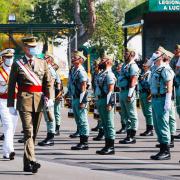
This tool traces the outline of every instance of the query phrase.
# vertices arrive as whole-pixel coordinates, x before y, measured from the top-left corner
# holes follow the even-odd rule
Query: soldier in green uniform
[[[124,116],[121,116],[121,107],[120,107],[120,111],[119,111],[121,122],[121,130],[120,128],[117,132],[116,130],[116,134],[126,134],[127,133],[126,129],[126,125],[127,119],[124,118]],[[114,74],[115,74],[116,79],[118,79],[120,75],[120,73],[123,63],[122,62],[117,64],[116,70]],[[115,92],[119,92],[120,90],[117,83],[116,82],[115,91]],[[119,93],[115,94],[118,96],[116,97],[120,102],[120,94]],[[118,104],[120,105],[120,103]]]
[[[97,59],[94,64],[94,66],[95,72],[93,74],[92,83],[93,91],[94,89],[94,94],[95,94],[96,86],[97,88],[98,84],[97,80],[98,76],[101,71],[100,67],[99,69],[100,59]],[[104,133],[104,132],[101,120],[102,119],[98,118],[98,125],[97,123],[98,135],[92,139],[95,141],[99,141],[103,139]],[[95,106],[97,107],[97,98],[95,95]],[[97,128],[93,128],[92,130],[96,129]]]
[[[140,134],[140,136],[153,136],[153,123],[152,112],[151,95],[149,81],[151,74],[150,68],[146,62],[143,65],[143,70],[140,76],[139,77],[138,87],[139,91],[139,96],[142,109],[142,111],[146,121],[146,131]]]
[[[136,92],[135,88],[137,84],[139,69],[137,65],[134,60],[135,54],[135,52],[133,50],[127,49],[126,48],[124,57],[125,61],[122,67],[118,80],[118,86],[120,89],[120,96],[121,112],[121,116],[122,118],[127,120],[126,124],[127,128],[127,135],[125,139],[119,141],[119,143],[124,144],[131,144],[136,143],[135,135],[138,128],[138,121],[136,105]]]
[[[46,61],[37,58],[36,56],[37,52],[36,47],[37,43],[35,37],[24,37],[22,40],[24,46],[23,47],[25,54],[24,56],[18,59],[13,63],[10,75],[8,90],[8,98],[7,107],[14,107],[15,100],[14,99],[14,95],[16,87],[16,83],[18,85],[17,102],[17,109],[19,112],[20,117],[22,122],[24,134],[24,171],[27,172],[37,173],[37,172],[41,165],[36,162],[35,153],[34,147],[36,138],[42,115],[42,110],[43,106],[49,107],[48,106],[53,99],[50,99],[51,79]]]
[[[176,98],[175,101],[176,99],[176,109],[179,116],[180,118],[180,70],[177,65],[180,58],[180,45],[177,44],[175,47],[174,56],[171,61],[170,64],[170,65],[174,71],[175,73],[175,77],[174,82]],[[180,134],[174,137],[177,139],[180,139]]]
[[[180,93],[179,89],[180,81],[179,69],[176,68],[176,63],[177,65],[179,58],[180,60],[180,45],[177,44],[175,48],[174,55],[173,59],[171,60],[170,65],[176,74],[175,80],[176,96],[176,107],[178,115],[180,116]]]
[[[175,95],[174,88],[174,82],[173,84],[172,96],[171,100],[172,98],[171,108],[169,112],[169,119],[170,133],[171,135],[170,148],[173,148],[174,146],[174,140],[176,133],[176,113],[175,102],[174,98],[175,100],[174,93]],[[174,54],[168,51],[166,53],[167,55],[166,56],[168,57],[164,58],[164,61],[169,69],[170,69],[170,70],[173,75],[173,70],[170,66],[171,59],[173,58]]]
[[[84,61],[86,58],[83,54],[83,52],[77,51],[75,51],[72,56],[72,63],[74,66],[74,68],[72,68],[71,76],[69,79],[69,85],[68,89],[69,93],[72,97],[72,106],[75,119],[77,126],[78,130],[79,128],[80,140],[80,144],[79,142],[76,146],[72,146],[71,149],[72,150],[86,150],[90,147],[88,147],[89,127],[87,115],[87,99],[88,94],[87,89],[88,77],[86,72],[82,65]]]
[[[97,105],[100,116],[100,117],[104,131],[105,139],[105,147],[100,150],[96,151],[96,154],[105,155],[113,154],[115,153],[114,146],[115,135],[114,120],[114,106],[113,95],[114,87],[116,79],[111,69],[112,65],[112,57],[108,56],[109,55],[104,55],[99,65],[99,68],[103,71],[99,73],[97,79],[98,86],[96,86],[95,95],[99,97],[98,98]]]
[[[57,91],[56,87],[55,86],[55,82],[57,85],[59,90],[58,93],[60,93],[60,83],[61,83],[58,77],[57,73],[53,67],[52,64],[52,55],[46,55],[45,57],[46,63],[47,61],[49,71],[51,75],[51,99],[53,99],[53,101],[50,107],[47,108],[49,109],[44,108],[43,110],[44,116],[46,122],[47,128],[47,134],[46,138],[42,141],[37,144],[40,146],[52,146],[54,145],[54,141],[55,129],[57,125],[56,124],[55,114],[54,109],[55,111],[55,103],[54,105],[55,98],[58,96],[55,96],[55,90]],[[58,113],[60,113],[60,108],[59,111]]]
[[[68,105],[70,109],[68,110],[71,110],[71,116],[74,116],[72,108],[72,102],[71,89],[70,91],[71,87],[71,84],[70,84],[72,81],[71,77],[73,77],[74,67],[73,63],[72,65],[71,63],[71,69],[70,67],[68,78],[69,76],[68,84],[68,88],[67,86],[68,90],[67,92],[64,96],[65,100],[67,101],[69,105]],[[70,138],[77,138],[81,135],[79,135],[79,130],[76,122],[77,129],[76,127],[76,132],[69,135]]]
[[[152,155],[150,159],[157,160],[161,160],[170,159],[170,153],[169,146],[171,137],[170,136],[169,116],[169,112],[171,109],[171,100],[172,96],[173,82],[174,74],[171,68],[164,62],[164,58],[167,58],[167,52],[163,47],[159,47],[157,51],[153,54],[152,59],[154,63],[155,64],[153,69],[152,70],[150,81],[150,86],[152,97],[152,105],[153,115],[154,127],[157,135],[158,141],[160,144],[160,150],[156,155]]]

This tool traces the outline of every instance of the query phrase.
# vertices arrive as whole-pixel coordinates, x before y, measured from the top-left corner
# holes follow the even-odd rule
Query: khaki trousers
[[[29,112],[19,111],[19,113],[22,123],[24,134],[25,143],[24,144],[24,166],[28,166],[31,160],[32,161],[36,161],[35,156],[35,152],[34,147],[35,141],[39,127],[42,115],[42,112]]]

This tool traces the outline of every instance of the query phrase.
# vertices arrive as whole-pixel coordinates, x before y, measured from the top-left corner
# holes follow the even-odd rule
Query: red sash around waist
[[[27,92],[42,92],[42,86],[31,85],[28,85],[24,86],[18,87],[18,91]]]
[[[2,94],[0,94],[0,99],[7,99],[8,98],[8,94],[6,93]],[[16,93],[14,96],[14,99],[16,99],[17,95]]]

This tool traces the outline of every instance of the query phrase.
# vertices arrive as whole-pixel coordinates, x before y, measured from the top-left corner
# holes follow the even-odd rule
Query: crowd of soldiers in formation
[[[153,136],[155,130],[158,144],[155,146],[160,149],[158,153],[149,157],[154,160],[162,160],[171,158],[170,149],[174,147],[174,138],[180,139],[180,135],[176,135],[176,110],[180,117],[180,45],[176,45],[174,54],[160,46],[152,55],[151,58],[145,60],[140,68],[135,61],[135,51],[127,48],[124,53],[124,62],[113,65],[113,59],[112,55],[106,53],[100,58],[94,61],[94,66],[92,76],[93,103],[90,103],[90,108],[94,106],[94,117],[99,120],[97,126],[91,131],[98,131],[98,136],[93,138],[94,141],[106,140],[103,148],[96,151],[96,154],[103,155],[115,154],[115,148],[114,144],[116,134],[126,134],[125,138],[119,141],[120,144],[135,144],[138,127],[138,121],[136,101],[138,96],[146,122],[146,130],[139,136]],[[47,127],[47,135],[45,139],[37,144],[40,146],[54,146],[54,135],[60,135],[61,115],[61,101],[63,97],[68,104],[70,108],[69,114],[73,114],[77,127],[77,131],[69,136],[72,138],[80,137],[80,142],[76,145],[71,147],[71,150],[89,150],[88,142],[90,130],[88,119],[89,88],[90,84],[88,76],[83,66],[83,64],[86,59],[82,51],[74,51],[72,55],[72,65],[69,74],[67,93],[63,96],[63,91],[61,80],[57,72],[58,66],[54,63],[52,54],[44,57],[47,67],[48,72],[40,67],[38,72],[35,71],[36,64],[43,62],[32,58],[37,54],[34,49],[36,42],[34,37],[24,38],[25,54],[24,63],[27,59],[28,69],[20,58],[15,66],[13,62],[14,53],[14,49],[7,49],[1,52],[2,62],[0,72],[0,99],[1,109],[0,113],[3,126],[3,134],[0,139],[4,140],[3,147],[3,158],[13,160],[15,155],[13,144],[13,138],[17,123],[18,115],[17,111],[18,109],[20,115],[23,127],[24,137],[17,142],[24,143],[25,147],[24,162],[24,171],[29,172],[36,173],[41,165],[37,163],[34,157],[34,146],[35,140],[39,126],[39,119],[42,117],[34,104],[31,110],[28,110],[28,106],[24,100],[17,104],[17,109],[14,107],[14,99],[13,94],[16,90],[14,83],[26,83],[19,88],[17,93],[21,93],[26,92],[25,97],[29,95],[31,100],[36,102],[35,94],[47,93],[43,98],[44,105],[42,108]],[[121,129],[115,133],[114,118],[114,108],[120,108]],[[36,84],[39,80],[46,84],[44,91],[43,86]],[[23,79],[13,79],[18,73],[23,76]],[[27,114],[32,111],[30,120],[22,113]],[[53,98],[49,95],[47,89],[54,93]],[[27,151],[28,143],[32,145]],[[29,122],[31,127],[25,127]],[[34,80],[29,76],[34,75]],[[29,132],[34,133],[29,137]],[[37,107],[41,101],[39,99]],[[15,67],[19,64],[19,68]],[[37,111],[39,113],[36,118]],[[38,119],[37,122],[33,119]]]
[[[145,60],[141,67],[138,66],[135,60],[135,52],[127,48],[124,54],[124,63],[117,63],[114,67],[111,55],[106,54],[101,58],[95,61],[94,62],[94,72],[92,78],[92,85],[94,93],[94,99],[90,103],[90,110],[94,105],[94,117],[99,119],[97,126],[91,130],[95,131],[99,131],[97,136],[92,139],[96,141],[102,140],[105,136],[105,145],[102,149],[97,151],[96,153],[102,155],[114,154],[115,150],[114,146],[115,134],[128,134],[124,139],[119,141],[120,144],[135,144],[138,127],[138,120],[136,102],[138,96],[142,110],[142,111],[146,121],[146,130],[139,136],[153,136],[155,131],[158,143],[160,143],[155,146],[160,149],[158,153],[150,157],[151,159],[156,160],[170,159],[170,148],[174,147],[174,138],[180,139],[180,135],[176,135],[176,109],[179,116],[180,114],[180,89],[179,91],[180,79],[179,69],[180,65],[180,46],[176,45],[174,52],[174,54],[160,46],[153,54],[151,58]],[[85,59],[78,51],[72,60],[73,65],[70,72],[69,77],[68,95],[72,98],[72,105],[68,115],[73,113],[77,126],[77,131],[70,137],[80,137],[80,143],[70,149],[74,150],[83,150],[88,149],[89,125],[87,119],[87,112],[85,106],[78,109],[79,104],[86,104],[88,101],[85,91],[81,90],[88,87],[88,77],[82,65]],[[121,129],[115,133],[114,122],[114,108],[120,108]],[[86,85],[82,84],[86,81]]]

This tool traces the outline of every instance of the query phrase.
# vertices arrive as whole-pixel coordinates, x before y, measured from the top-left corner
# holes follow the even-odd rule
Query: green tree
[[[97,20],[96,25],[95,31],[91,39],[90,40],[91,45],[96,46],[96,49],[100,50],[100,55],[102,49],[108,51],[106,52],[111,53],[115,54],[115,56],[117,60],[122,60],[124,37],[122,26],[124,22],[125,12],[141,3],[145,1],[146,0],[135,0],[131,1],[123,0],[107,0],[97,4],[96,9]]]
[[[115,53],[118,58],[121,58],[122,45],[123,37],[123,33],[122,28],[120,24],[116,23],[116,17],[114,16],[112,3],[108,2],[107,2],[99,4],[96,8],[96,13],[97,19],[96,28],[94,33],[90,41],[91,45],[96,46],[96,48],[100,50],[102,49],[106,50],[110,53]]]
[[[32,4],[33,0],[27,0],[29,1],[25,0],[0,0],[0,8],[1,6],[0,15],[0,23],[5,24],[7,23],[9,14],[15,14],[16,16],[16,21],[19,23],[23,23],[28,21],[30,17],[29,18],[28,11],[32,8]]]
[[[15,14],[16,18],[16,21],[19,23],[25,23],[29,21],[30,17],[28,14],[28,12],[33,6],[32,7],[33,0],[0,0],[0,8],[1,6],[0,15],[0,23],[3,24],[7,24],[8,22],[8,16],[11,14]],[[7,34],[15,45],[18,46],[19,46],[15,40],[14,39],[13,34]],[[2,45],[2,42],[6,40],[6,36],[3,36],[2,34],[0,42]]]
[[[95,14],[92,10],[94,0],[85,0],[87,1],[81,0],[35,0],[35,5],[33,10],[31,13],[32,18],[31,18],[30,22],[35,23],[76,23],[78,26],[78,44],[80,45],[86,42],[92,34],[94,25],[92,19],[93,15]],[[59,33],[55,32],[56,33],[44,33],[38,36],[43,40],[44,44],[43,52],[46,52],[48,49],[48,42],[49,42],[53,39],[62,38],[62,34],[64,34],[64,31],[63,31]],[[70,31],[69,33],[74,35],[74,31]],[[74,46],[74,42],[72,42],[72,48],[74,49],[73,44]],[[65,35],[67,35],[67,31],[66,30]]]

